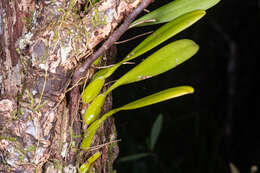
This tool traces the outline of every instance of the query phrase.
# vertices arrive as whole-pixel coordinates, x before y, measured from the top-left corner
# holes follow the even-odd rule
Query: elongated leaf
[[[190,94],[194,92],[193,88],[189,86],[180,86],[182,87],[177,87],[168,89],[154,94],[135,101],[116,109],[114,109],[105,114],[99,119],[93,122],[86,131],[84,135],[84,138],[81,144],[81,148],[86,151],[90,148],[92,141],[93,138],[97,130],[104,121],[111,116],[116,113],[122,110],[126,110],[135,109],[150,105],[164,101],[187,94]]]
[[[88,85],[83,91],[82,96],[82,100],[84,103],[88,103],[92,101],[100,92],[103,87],[103,86],[105,82],[105,78],[103,77],[99,77],[101,78],[98,78],[93,81],[89,84]]]
[[[86,151],[88,150],[91,145],[92,141],[93,138],[97,130],[101,124],[102,122],[99,120],[97,120],[91,124],[86,131],[84,135],[84,137],[81,144],[81,149],[85,150]]]
[[[102,106],[103,106],[106,96],[103,94],[101,94],[94,99],[94,100],[89,106],[84,115],[84,120],[85,124],[89,125],[91,123],[97,119],[99,114],[100,114]]]
[[[90,164],[96,161],[101,155],[101,153],[100,152],[96,152],[96,153],[91,156],[91,157],[87,159],[88,163],[90,163]]]
[[[142,62],[132,69],[127,73],[123,76],[116,82],[107,90],[106,94],[110,92],[114,89],[121,85],[127,84],[130,83],[135,82],[149,78],[165,72],[173,68],[182,63],[191,57],[198,51],[199,47],[196,43],[191,40],[186,39],[182,39],[169,44],[159,50],[147,58]]]
[[[133,22],[130,26],[130,27],[137,26],[144,26],[157,24],[167,22],[172,20],[186,13],[196,10],[206,10],[217,4],[220,0],[175,0],[171,2],[147,14]],[[148,21],[153,19],[156,21],[152,22],[146,22],[146,23],[143,21]]]
[[[160,114],[155,121],[152,128],[150,136],[150,146],[149,146],[152,151],[153,151],[158,138],[161,131],[162,126],[163,118],[162,114]]]
[[[87,163],[83,163],[80,167],[79,172],[82,173],[88,173],[92,165],[101,155],[101,153],[99,152],[97,152],[91,156],[87,161]]]
[[[102,69],[96,72],[95,73],[93,76],[92,80],[95,80],[99,78],[106,78],[106,74],[108,73],[109,68],[106,68]]]
[[[186,86],[180,86],[182,87],[177,87],[168,89],[154,94],[143,98],[130,103],[119,108],[121,110],[130,110],[139,108],[154,104],[160,102],[177,97],[184,95],[189,94],[194,92],[194,89],[192,87]]]
[[[91,145],[92,141],[93,138],[97,130],[104,121],[101,117],[100,119],[97,120],[92,123],[87,129],[84,134],[84,137],[81,144],[81,149],[87,151],[88,151]],[[105,114],[108,116],[108,117],[113,114],[117,112],[119,110],[115,109],[113,110],[112,110]]]
[[[127,162],[136,160],[149,156],[153,155],[150,153],[137,153],[139,154],[135,154],[127,156],[120,158],[119,158],[118,162]]]
[[[84,163],[80,166],[79,171],[79,173],[88,173],[89,169],[90,169],[90,165],[86,163]]]
[[[156,52],[147,58],[141,63],[124,75],[107,90],[101,98],[95,98],[88,108],[84,116],[85,123],[89,124],[95,120],[98,116],[100,112],[104,102],[106,96],[113,90],[121,85],[139,81],[155,76],[171,69],[175,67],[191,57],[197,52],[199,48],[198,45],[191,40],[186,39],[182,39],[169,44]]]
[[[133,50],[121,61],[113,66],[109,68],[103,69],[99,71],[94,75],[93,80],[89,85],[84,91],[82,96],[83,102],[88,103],[90,103],[98,94],[101,90],[104,83],[105,79],[112,75],[117,68],[122,64],[127,61],[129,61],[141,55],[162,43],[163,42],[167,40],[173,36],[184,30],[193,24],[205,15],[205,11],[201,10],[195,10],[197,11],[190,12],[181,16],[170,22],[164,25],[157,30],[143,41]],[[103,82],[102,86],[101,82]]]
[[[166,24],[161,27],[148,37],[142,42],[132,51],[131,51],[123,61],[124,62],[129,61],[136,57],[141,55],[155,47],[182,31],[184,30],[196,22],[203,17],[206,13],[205,11],[201,10],[197,10],[185,14]]]

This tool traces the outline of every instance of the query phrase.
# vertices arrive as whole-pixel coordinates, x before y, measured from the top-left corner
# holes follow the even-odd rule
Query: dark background
[[[150,152],[147,146],[147,142],[154,121],[159,114],[163,114],[163,126],[152,156],[126,162],[117,162],[116,166],[118,173],[156,173],[160,172],[167,173],[193,172],[206,173],[224,173],[229,172],[229,163],[231,162],[243,173],[249,172],[252,165],[260,165],[260,119],[256,107],[256,62],[257,50],[260,49],[256,24],[259,23],[259,2],[252,0],[245,1],[231,0],[223,0],[218,4],[207,11],[207,15],[194,25],[161,46],[178,39],[185,38],[192,39],[201,46],[199,52],[189,60],[176,68],[168,72],[148,80],[120,87],[113,92],[114,100],[114,108],[167,88],[184,85],[192,85],[195,89],[195,94],[185,96],[137,110],[121,112],[116,115],[116,119],[120,149],[120,158],[134,154]],[[145,37],[118,45],[118,57],[123,57],[139,43]],[[130,30],[120,39],[123,40],[148,31],[155,30],[159,25]],[[119,69],[114,77],[116,79],[134,66],[126,65]],[[157,0],[147,9],[152,10],[171,1]],[[137,64],[148,55],[136,59]]]

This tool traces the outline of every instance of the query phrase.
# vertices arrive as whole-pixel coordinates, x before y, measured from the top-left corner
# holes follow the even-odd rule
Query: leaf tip
[[[195,91],[193,87],[189,86],[184,86],[185,88],[184,89],[186,90],[187,94],[193,94]]]
[[[202,17],[206,15],[206,11],[204,10],[198,10],[201,16]]]

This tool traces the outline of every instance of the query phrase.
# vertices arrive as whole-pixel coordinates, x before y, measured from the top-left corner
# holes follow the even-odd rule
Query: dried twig
[[[117,143],[121,141],[121,139],[117,140],[116,140],[109,142],[99,145],[95,146],[89,148],[88,152],[94,151],[99,149],[105,146],[109,145],[113,143]]]
[[[146,23],[155,22],[157,21],[154,19],[147,19],[149,20],[144,20],[136,23],[132,25],[130,25],[128,29],[130,29],[138,25]]]
[[[115,42],[115,44],[121,44],[126,42],[131,41],[133,40],[141,37],[152,33],[154,31],[148,31],[150,32],[146,32],[141,34],[128,39],[120,41]]]
[[[112,64],[110,65],[97,67],[93,67],[96,69],[103,69],[112,67],[116,64]],[[123,65],[132,64],[137,64],[134,62],[124,62]],[[85,88],[85,87],[84,86],[84,88]]]

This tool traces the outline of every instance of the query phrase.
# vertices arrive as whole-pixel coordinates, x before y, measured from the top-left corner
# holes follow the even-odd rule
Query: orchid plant
[[[200,19],[207,13],[204,11],[217,4],[221,0],[175,0],[157,9],[138,19],[131,24],[129,28],[152,25],[162,23],[166,23],[154,32],[143,41],[119,62],[113,66],[97,71],[93,76],[92,80],[82,92],[82,102],[86,104],[90,104],[84,115],[84,122],[88,127],[85,132],[81,146],[82,150],[87,151],[90,149],[93,138],[97,130],[104,121],[111,116],[120,111],[140,108],[184,95],[193,93],[194,89],[190,86],[181,86],[164,90],[146,97],[140,99],[110,111],[101,116],[99,115],[107,95],[119,86],[147,79],[163,73],[170,70],[189,59],[199,50],[199,46],[194,41],[187,39],[183,39],[175,41],[163,47],[148,57],[143,61],[120,78],[103,93],[101,91],[105,83],[105,80],[109,77],[124,63],[140,56],[152,49],[189,27]],[[95,161],[100,157],[100,153],[98,152],[88,159],[87,163],[82,164],[79,172],[84,173],[88,172]]]

